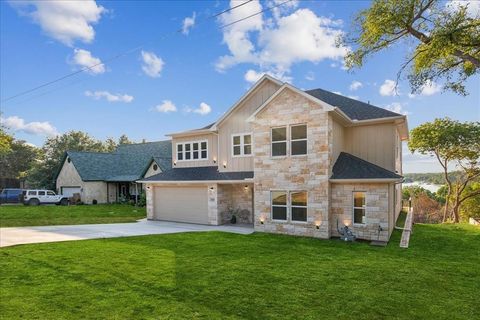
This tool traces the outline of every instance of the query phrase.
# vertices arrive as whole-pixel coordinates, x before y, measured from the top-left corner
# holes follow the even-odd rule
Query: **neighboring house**
[[[228,222],[233,212],[239,222],[253,224],[256,231],[326,238],[338,235],[337,227],[349,226],[359,239],[388,241],[401,208],[402,156],[401,141],[408,139],[407,117],[399,114],[320,89],[304,91],[265,75],[233,106],[216,122],[201,129],[171,134],[173,168],[139,181],[146,184],[147,200],[147,218],[157,220],[167,220],[217,225]]]
[[[144,143],[119,145],[114,152],[110,153],[67,151],[64,156],[61,167],[56,176],[56,182],[57,192],[71,197],[74,193],[79,193],[83,203],[91,204],[95,200],[99,203],[107,203],[116,202],[122,199],[134,199],[141,193],[143,186],[135,181],[171,168],[171,141],[161,141]]]

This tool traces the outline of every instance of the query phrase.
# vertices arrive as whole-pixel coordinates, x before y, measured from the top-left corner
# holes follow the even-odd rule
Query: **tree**
[[[104,147],[105,152],[112,152],[116,150],[117,144],[113,138],[108,138],[105,140]]]
[[[39,187],[53,189],[55,185],[54,176],[59,169],[61,164],[61,161],[66,151],[84,151],[105,152],[105,147],[102,142],[91,137],[86,133],[79,131],[70,131],[70,132],[47,139],[42,149],[42,153],[40,159],[35,165],[33,169],[29,172],[27,182],[34,187]]]
[[[9,135],[4,129],[0,127],[0,156],[3,156],[11,152],[11,144],[13,140],[13,136]]]
[[[341,38],[338,44],[344,46],[350,45],[354,46],[354,50],[347,54],[345,59],[346,65],[350,69],[362,66],[367,58],[400,42],[407,42],[408,47],[415,47],[408,54],[398,73],[398,79],[406,68],[411,68],[408,75],[413,93],[420,91],[423,86],[430,84],[439,79],[445,80],[444,88],[466,96],[464,84],[466,79],[480,72],[480,18],[478,14],[473,17],[468,14],[468,2],[455,6],[446,6],[444,2],[437,0],[375,0],[371,7],[358,13],[354,20],[352,31]]]
[[[22,140],[18,140],[14,139],[11,144],[11,151],[4,155],[0,157],[0,177],[15,178],[24,178],[26,175],[28,170],[30,170],[35,162],[39,154],[39,150],[34,146],[28,144]]]
[[[465,190],[464,192],[467,196],[468,194],[473,195],[465,200],[462,205],[460,213],[463,218],[467,219],[471,217],[476,218],[480,218],[480,194],[475,194],[475,190],[480,190],[480,179],[479,181],[471,183]]]
[[[132,144],[133,142],[130,140],[129,139],[127,135],[123,134],[124,135],[121,135],[118,141],[118,145],[128,144]]]
[[[469,193],[467,188],[470,184],[480,177],[480,122],[467,122],[463,123],[446,118],[425,123],[412,130],[410,134],[409,148],[412,153],[417,152],[424,154],[434,154],[443,169],[445,182],[447,185],[447,190],[443,221],[447,220],[449,212],[449,205],[452,201],[452,220],[459,223],[459,210],[462,203],[470,198],[480,194],[480,190],[473,190]],[[460,174],[456,180],[453,180],[449,172],[449,165],[453,163],[460,170]]]

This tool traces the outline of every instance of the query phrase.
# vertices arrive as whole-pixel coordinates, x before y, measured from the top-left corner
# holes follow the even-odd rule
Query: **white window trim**
[[[197,140],[195,141],[194,141],[177,142],[175,148],[175,160],[178,162],[182,162],[201,161],[205,161],[209,160],[208,144],[208,140]],[[199,158],[197,159],[193,159],[193,146],[194,142],[199,144],[199,148],[198,150],[199,154]],[[206,144],[206,158],[201,158],[201,143],[202,143],[205,142]],[[185,145],[187,145],[187,143],[191,145],[189,153],[191,154],[191,158],[189,159],[185,159],[186,151]],[[178,159],[178,145],[182,145],[182,151],[183,159],[181,160]]]
[[[304,224],[308,223],[308,191],[304,190],[293,190],[289,191],[289,205],[290,219],[292,223],[300,223]],[[307,201],[307,205],[305,206],[292,205],[292,203],[291,199],[292,193],[301,193],[299,192],[304,192],[306,193]],[[294,220],[293,219],[292,212],[292,208],[305,208],[307,212],[306,215],[306,221]]]
[[[279,223],[304,224],[308,224],[308,191],[304,190],[285,190],[271,189],[270,192],[270,217],[272,221]],[[273,206],[274,208],[272,194],[274,192],[285,192],[287,196],[287,199],[286,206],[280,205],[274,205],[277,207],[286,207],[286,220],[282,220],[276,219],[273,218]],[[307,195],[307,206],[292,206],[291,201],[291,194],[293,193],[297,193],[300,192],[305,192]],[[305,221],[293,220],[292,217],[292,207],[305,208],[307,209],[307,220]]]
[[[270,214],[271,220],[280,223],[288,223],[289,221],[289,200],[288,202],[289,195],[289,191],[287,190],[270,190],[270,208],[271,206]],[[273,202],[273,198],[272,196],[273,192],[285,192],[286,196],[286,205],[275,205],[275,207],[285,207],[286,209],[286,218],[285,220],[275,219],[273,217],[273,206],[274,208]]]
[[[356,191],[352,191],[352,224],[355,226],[364,226],[367,224],[365,223],[361,223],[355,222],[355,209],[363,209],[364,211],[364,216],[366,220],[367,212],[367,193],[366,191],[354,190]],[[355,207],[355,193],[364,193],[365,197],[365,205],[362,207]]]
[[[286,124],[285,126],[281,126],[271,127],[270,130],[270,154],[271,158],[279,159],[280,158],[284,158],[288,156],[289,154],[289,145],[288,141],[289,133],[288,127]],[[273,140],[273,129],[278,129],[280,128],[285,128],[286,130],[286,140],[274,141]],[[286,146],[286,154],[284,155],[278,155],[274,156],[273,153],[273,144],[276,143],[282,143],[285,142]]]
[[[301,124],[297,124],[291,125],[289,126],[290,130],[289,131],[289,139],[290,137],[289,144],[290,156],[295,157],[303,157],[308,155],[308,125],[305,123],[299,123]],[[306,141],[306,152],[305,154],[301,154],[295,155],[291,154],[292,149],[293,151],[292,144],[293,142],[297,142],[295,141]],[[305,126],[306,128],[306,138],[298,139],[293,139],[291,135],[292,133],[291,127],[295,127],[299,126]]]
[[[252,157],[253,153],[253,136],[251,132],[247,132],[243,133],[237,133],[231,134],[231,154],[232,158],[251,157]],[[234,152],[234,146],[240,146],[241,155],[235,155]],[[249,145],[251,146],[251,153],[249,154],[244,154],[244,146],[248,146]],[[250,144],[245,144],[244,141],[244,136],[246,135],[250,135],[251,140]],[[233,140],[235,136],[240,136],[240,145],[234,145],[234,141]]]

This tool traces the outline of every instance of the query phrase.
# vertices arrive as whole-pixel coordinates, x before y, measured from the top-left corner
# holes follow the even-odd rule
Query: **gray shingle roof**
[[[401,179],[402,176],[374,164],[352,155],[344,152],[341,152],[338,158],[333,167],[331,179]]]
[[[146,181],[210,181],[233,180],[242,180],[249,179],[253,178],[253,171],[235,172],[219,172],[218,167],[214,166],[210,166],[208,167],[174,168],[155,175],[141,180]]]
[[[85,152],[68,151],[65,155],[70,158],[83,181],[134,181],[140,179],[153,159],[157,162],[161,170],[167,170],[171,169],[171,140],[136,144],[131,144],[118,146],[116,151],[111,153]]]
[[[305,91],[306,93],[335,107],[337,107],[353,120],[365,120],[399,116],[403,115],[381,108],[353,99],[325,90],[321,89],[314,89]]]

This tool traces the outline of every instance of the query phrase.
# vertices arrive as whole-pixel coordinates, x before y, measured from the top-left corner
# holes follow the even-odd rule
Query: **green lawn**
[[[338,240],[323,240],[257,233],[249,236],[216,232],[178,234],[28,245],[0,249],[0,318],[8,319],[270,319],[472,319],[478,316],[480,281],[480,229],[467,225],[417,225],[408,249],[398,248],[400,232],[396,232],[388,248],[372,247],[365,243],[345,243]]]
[[[0,227],[6,227],[30,226],[51,225],[86,224],[111,223],[133,222],[146,216],[145,208],[136,207],[129,205],[121,205],[112,204],[108,205],[90,205],[62,206],[48,205],[34,206],[12,205],[4,205],[0,206]]]

